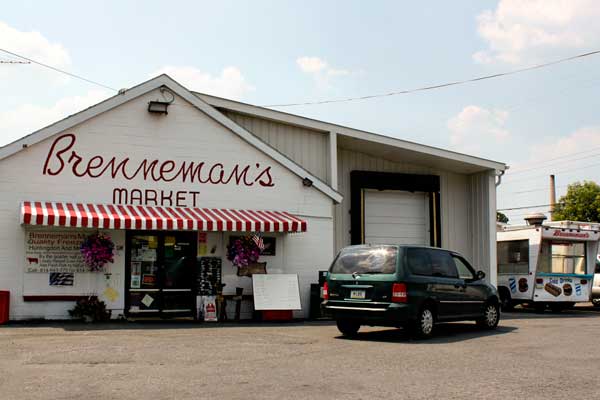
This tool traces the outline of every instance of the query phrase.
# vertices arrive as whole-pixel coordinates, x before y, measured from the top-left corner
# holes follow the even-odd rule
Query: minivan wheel
[[[600,307],[600,298],[596,298],[592,299],[592,302],[595,307]]]
[[[434,313],[431,307],[426,305],[421,308],[418,314],[416,321],[414,321],[411,327],[415,336],[419,338],[429,338],[433,336],[434,327],[435,321]]]
[[[344,320],[337,320],[336,322],[338,330],[345,336],[350,337],[355,336],[359,330],[361,325],[357,323],[352,321]]]
[[[499,323],[500,315],[500,309],[497,303],[489,303],[485,305],[483,317],[477,320],[477,325],[485,329],[495,329]]]

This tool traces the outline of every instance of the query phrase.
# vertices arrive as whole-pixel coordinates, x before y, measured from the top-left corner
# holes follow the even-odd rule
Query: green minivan
[[[435,323],[446,321],[475,320],[479,326],[488,329],[495,329],[500,319],[499,297],[496,288],[484,281],[485,274],[481,271],[476,272],[462,256],[455,252],[432,247],[399,245],[357,245],[343,248],[337,255],[330,268],[323,289],[323,309],[334,318],[341,333],[346,336],[356,335],[361,325],[403,327],[408,328],[418,337],[426,338],[433,335]]]

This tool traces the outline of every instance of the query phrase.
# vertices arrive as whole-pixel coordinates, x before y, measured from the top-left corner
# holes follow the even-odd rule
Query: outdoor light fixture
[[[153,113],[164,114],[168,114],[168,113],[167,109],[170,103],[169,102],[159,101],[150,101],[148,104],[148,112]]]
[[[163,100],[153,100],[148,103],[148,112],[152,113],[163,114],[168,114],[168,107],[174,100],[174,94],[169,90],[165,87],[161,87],[160,90]],[[165,93],[167,93],[171,96],[169,100],[166,99]]]
[[[302,180],[302,184],[307,187],[311,187],[313,185],[313,181],[307,177],[306,177]]]

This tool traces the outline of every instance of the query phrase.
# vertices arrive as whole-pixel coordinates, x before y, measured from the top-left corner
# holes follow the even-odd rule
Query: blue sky
[[[600,8],[591,0],[488,1],[419,2],[307,1],[132,2],[13,2],[4,6],[0,22],[0,47],[28,56],[116,88],[132,86],[165,71],[190,89],[261,105],[351,97],[417,87],[516,69],[600,48]],[[556,173],[559,196],[570,182],[584,179],[600,181],[600,121],[598,93],[600,85],[600,55],[509,77],[435,91],[346,103],[280,108],[285,111],[505,162],[512,165],[498,191],[499,208],[548,203],[548,174]],[[31,65],[0,65],[0,106],[0,146],[105,98],[114,92]],[[529,210],[508,212],[512,220],[516,222]],[[0,53],[0,60],[15,59]]]

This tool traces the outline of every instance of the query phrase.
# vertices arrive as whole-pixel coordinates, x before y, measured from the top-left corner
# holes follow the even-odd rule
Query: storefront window
[[[515,240],[511,241],[497,242],[497,249],[498,271],[499,274],[527,274],[529,271],[529,240]]]
[[[586,274],[585,242],[561,242],[545,240],[542,244],[538,268],[539,272],[554,273],[577,274]]]

